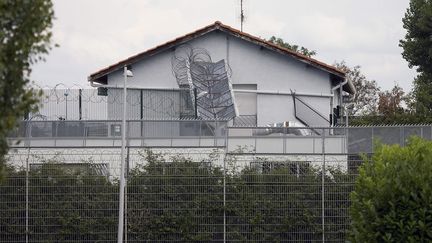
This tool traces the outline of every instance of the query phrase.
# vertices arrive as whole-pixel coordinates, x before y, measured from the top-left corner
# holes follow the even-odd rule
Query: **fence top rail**
[[[313,129],[317,130],[322,129],[326,130],[333,129],[339,130],[348,129],[369,128],[388,128],[386,127],[393,128],[406,128],[427,127],[432,127],[432,124],[411,124],[405,125],[401,124],[399,125],[375,125],[355,126],[344,126],[324,127],[281,127],[261,126],[257,126],[251,127],[253,126],[244,127],[240,127],[230,126],[227,128],[232,129],[280,129],[285,128],[290,129],[288,128],[295,129],[306,129],[313,130]]]
[[[56,122],[63,123],[115,123],[120,123],[123,121],[121,120],[23,120],[20,122],[25,123],[45,123],[43,122],[50,123]],[[139,119],[133,120],[129,119],[125,121],[128,122],[132,123],[139,122],[221,122],[225,123],[229,121],[227,120],[213,120],[193,119],[175,119],[177,120],[169,119],[163,119],[147,120]]]
[[[184,148],[191,149],[223,149],[226,147],[221,145],[207,146],[200,146],[192,145],[187,147],[183,146],[178,146],[172,145],[168,146],[156,145],[125,145],[126,148],[137,149],[168,149],[166,148],[173,149],[186,149]],[[74,146],[61,146],[57,145],[53,146],[51,145],[43,146],[39,146],[31,145],[30,148],[33,149],[42,149],[44,150],[52,148],[53,149],[69,149],[67,150],[74,149],[119,149],[122,147],[119,145],[114,145],[110,146],[104,145],[96,145],[98,146],[92,145],[88,145],[84,146],[80,145]],[[8,147],[11,149],[28,149],[28,147],[24,146],[16,146],[12,145]]]
[[[188,88],[178,88],[172,87],[174,88],[158,87],[141,87],[127,86],[128,91],[129,90],[143,90],[143,91],[147,90],[154,91],[152,90],[161,91],[190,91],[190,89]],[[57,87],[52,88],[46,87],[39,89],[46,92],[64,91],[67,90],[71,91],[74,90],[78,91],[79,90],[97,92],[98,88],[77,87],[67,88],[68,87],[55,88]],[[116,89],[123,89],[123,85],[118,86],[112,85],[108,86],[106,85],[99,88]]]
[[[383,124],[365,125],[351,125],[347,127],[349,128],[374,128],[393,127],[423,127],[432,126],[432,124],[430,123],[421,123],[417,124]],[[347,126],[336,126],[333,128],[344,128]]]
[[[259,126],[243,126],[239,127],[235,126],[229,126],[229,128],[238,129],[254,129],[277,128],[285,128],[308,129],[340,129],[371,128],[375,128],[398,127],[431,127],[432,124],[428,123],[421,123],[419,124],[394,124],[372,125],[361,125],[339,126],[335,126],[331,127],[327,126],[299,127],[276,127],[257,125]],[[169,118],[171,119],[128,119],[127,122],[190,122],[229,122],[229,120],[223,119],[217,119],[207,120],[194,118],[188,119],[181,118],[175,119]],[[49,123],[53,122],[70,123],[99,123],[103,122],[112,123],[118,123],[122,122],[121,120],[105,119],[96,119],[94,120],[22,120],[21,123]]]

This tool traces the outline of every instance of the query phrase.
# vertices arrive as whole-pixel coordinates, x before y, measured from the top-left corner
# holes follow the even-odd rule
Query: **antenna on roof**
[[[243,0],[240,0],[240,14],[241,28],[241,32],[243,32],[243,23],[245,18],[244,13],[243,4]]]

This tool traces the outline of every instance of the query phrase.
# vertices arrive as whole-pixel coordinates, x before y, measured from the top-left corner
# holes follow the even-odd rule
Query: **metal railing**
[[[330,125],[330,121],[323,115],[318,111],[297,96],[293,96],[295,112],[295,117],[301,121],[305,124],[311,127],[329,126]]]
[[[233,120],[233,126],[236,127],[256,127],[257,125],[257,116],[255,115],[242,115],[235,117]]]
[[[93,137],[100,137],[109,138],[121,136],[121,121],[113,120],[97,120],[93,121],[22,121],[16,130],[11,132],[9,138],[70,138]],[[224,136],[227,121],[182,120],[143,120],[141,121],[129,120],[126,125],[128,129],[127,134],[127,138],[153,137],[158,138],[190,136]]]
[[[180,120],[176,121],[160,120],[143,120],[137,121],[133,120],[127,122],[127,137],[130,145],[141,146],[161,146],[170,147],[175,145],[187,147],[200,146],[226,146],[229,152],[241,147],[248,147],[249,150],[261,153],[315,153],[321,151],[320,141],[324,135],[326,139],[326,152],[357,154],[355,153],[373,153],[374,145],[377,141],[387,144],[397,144],[404,146],[410,136],[418,136],[429,140],[432,139],[431,125],[406,126],[345,127],[227,127],[227,121]],[[101,145],[104,141],[106,146],[117,146],[121,133],[121,121],[23,121],[15,131],[10,134],[9,139],[13,141],[25,141],[16,146],[52,146],[56,145],[63,146],[78,146]],[[94,141],[101,141],[96,145]]]

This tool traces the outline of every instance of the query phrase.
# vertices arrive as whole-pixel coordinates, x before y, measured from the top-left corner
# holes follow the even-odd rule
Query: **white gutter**
[[[234,89],[234,92],[241,93],[252,93],[261,94],[280,95],[287,95],[292,96],[293,94],[289,91],[269,90],[250,90]],[[330,98],[334,96],[333,94],[319,93],[309,93],[295,92],[295,95],[300,96],[319,97],[328,97]]]
[[[96,84],[92,81],[94,80],[90,80],[90,86],[93,87],[97,88],[100,87],[104,87],[104,85],[100,84]]]
[[[334,91],[338,89],[338,88],[342,88],[342,86],[348,83],[348,80],[343,81],[345,82],[340,83],[331,89],[331,94],[334,94]],[[341,98],[342,96],[342,91],[341,93]]]
[[[338,89],[340,89],[340,98],[339,102],[341,106],[342,104],[342,89],[343,85],[347,84],[348,82],[348,80],[344,80],[346,81],[340,83],[331,89],[331,94],[333,98],[332,99],[332,104],[334,101],[334,91]]]
[[[235,92],[240,93],[253,93],[260,94],[281,95],[287,95],[292,96],[292,95],[291,91],[269,90],[249,90],[235,89],[231,89]],[[299,96],[320,97],[328,97],[330,98],[334,96],[333,91],[331,94],[321,93],[309,93],[295,92],[295,95]],[[186,90],[188,89],[176,88],[170,88],[154,87],[148,88],[150,87],[128,86],[128,89],[135,89],[156,90]],[[109,88],[114,88],[118,89],[122,88],[121,86],[113,85],[108,85],[96,84],[92,82],[94,81],[90,81],[90,86],[96,88],[100,87]]]

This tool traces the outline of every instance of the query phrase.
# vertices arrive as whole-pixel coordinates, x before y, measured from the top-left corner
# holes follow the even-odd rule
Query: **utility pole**
[[[126,138],[126,133],[127,129],[126,126],[127,104],[127,81],[128,77],[133,77],[132,71],[127,69],[127,66],[124,66],[123,77],[124,75],[123,90],[123,111],[121,131],[122,132],[121,153],[121,159],[120,163],[121,163],[119,190],[119,209],[118,226],[118,230],[117,243],[123,243],[124,231],[124,220],[125,198],[125,165],[126,159],[125,161]]]

